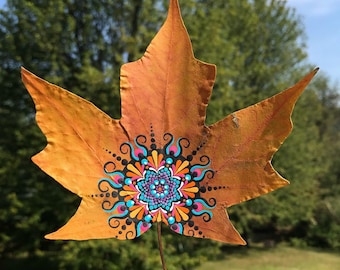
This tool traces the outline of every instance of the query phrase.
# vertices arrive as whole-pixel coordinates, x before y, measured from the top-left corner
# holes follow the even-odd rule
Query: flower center
[[[163,198],[167,195],[169,194],[168,188],[169,190],[169,185],[165,185],[166,181],[165,179],[161,179],[159,180],[155,180],[153,184],[150,185],[151,193],[153,195],[157,198]]]
[[[145,204],[148,211],[154,211],[160,208],[167,212],[171,210],[173,206],[173,204],[180,200],[181,197],[179,189],[181,186],[181,178],[173,175],[172,169],[168,166],[162,166],[157,170],[154,168],[150,167],[144,171],[143,178],[138,179],[136,184],[137,189],[140,193],[138,198],[141,203]]]

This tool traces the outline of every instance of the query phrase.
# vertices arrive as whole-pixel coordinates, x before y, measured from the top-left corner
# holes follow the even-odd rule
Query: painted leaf
[[[121,77],[122,116],[120,120],[113,119],[87,101],[22,69],[22,78],[36,105],[38,125],[47,137],[47,147],[33,157],[33,161],[44,171],[65,187],[82,198],[81,204],[73,217],[59,230],[45,237],[49,239],[71,239],[80,240],[98,238],[134,239],[144,233],[156,222],[163,222],[173,231],[183,235],[212,239],[228,243],[246,244],[230,222],[225,209],[230,206],[262,195],[288,184],[271,166],[271,158],[292,130],[291,115],[295,103],[301,93],[318,70],[313,71],[294,86],[266,100],[230,115],[213,125],[205,126],[206,109],[211,94],[216,72],[215,66],[195,59],[187,32],[182,21],[177,0],[171,0],[167,20],[147,49],[146,54],[139,60],[122,66]]]

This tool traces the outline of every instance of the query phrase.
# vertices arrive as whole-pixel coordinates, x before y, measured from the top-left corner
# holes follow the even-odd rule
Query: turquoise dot
[[[164,188],[166,190],[168,190],[169,189],[169,185],[165,185]]]
[[[166,190],[164,191],[164,195],[168,195],[170,193],[168,192],[170,191]]]
[[[151,192],[152,195],[156,195],[157,194],[156,190],[153,189]]]
[[[168,222],[170,225],[174,223],[175,222],[175,218],[173,217],[169,217],[168,220]]]
[[[155,185],[159,185],[159,181],[157,180],[155,180],[154,183]]]
[[[191,201],[193,200],[190,199],[186,200],[186,204],[187,206],[191,206],[193,202]]]
[[[147,165],[148,164],[148,160],[147,159],[143,159],[142,162],[143,165]]]
[[[133,200],[130,200],[126,202],[126,204],[128,208],[132,207],[135,203]]]
[[[171,158],[167,158],[166,161],[167,164],[172,164],[173,163],[173,159]]]
[[[166,194],[162,193],[160,194],[160,198],[164,198],[166,196],[164,195]]]
[[[156,188],[154,184],[152,184],[151,183],[150,188],[154,190]]]
[[[144,220],[149,223],[150,221],[151,223],[152,218],[153,217],[149,214],[145,216]]]
[[[185,179],[187,180],[191,180],[191,175],[187,174],[186,176],[185,174]]]
[[[128,185],[132,184],[132,180],[129,178],[128,177],[125,181],[125,184]]]
[[[161,179],[160,182],[163,186],[165,184],[165,180],[163,179]]]

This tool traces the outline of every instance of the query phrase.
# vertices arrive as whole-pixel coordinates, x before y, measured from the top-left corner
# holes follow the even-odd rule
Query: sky
[[[332,83],[336,83],[340,84],[340,0],[286,0],[288,6],[296,8],[297,14],[301,16],[302,21],[305,27],[305,31],[307,36],[307,50],[309,61],[312,64],[319,67],[330,79]]]
[[[302,23],[304,24],[307,38],[307,44],[308,62],[316,66],[329,77],[332,83],[337,83],[340,85],[340,10],[340,0],[276,0],[279,1],[286,1],[288,6],[296,8],[297,15],[301,16]],[[5,0],[0,0],[0,7],[3,7]]]

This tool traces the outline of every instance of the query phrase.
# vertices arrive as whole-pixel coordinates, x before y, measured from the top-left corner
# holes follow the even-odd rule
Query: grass
[[[217,261],[205,263],[195,270],[245,270],[321,270],[340,269],[340,256],[339,254],[322,251],[297,249],[289,247],[279,247],[275,248],[267,249],[254,248],[250,248],[240,254],[234,253],[227,255],[225,259]]]

